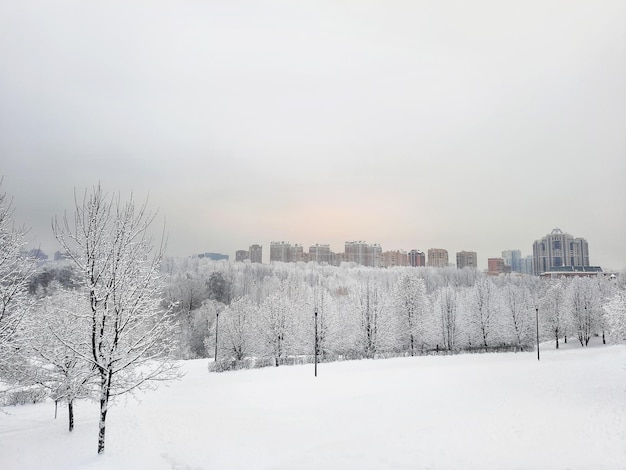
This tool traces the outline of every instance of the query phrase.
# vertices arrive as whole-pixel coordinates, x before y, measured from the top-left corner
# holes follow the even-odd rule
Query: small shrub
[[[42,389],[38,387],[30,387],[6,392],[0,396],[0,406],[12,406],[30,404],[34,404],[42,402],[46,399],[47,393]]]

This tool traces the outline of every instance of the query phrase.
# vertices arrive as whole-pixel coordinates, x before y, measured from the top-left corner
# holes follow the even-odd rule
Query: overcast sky
[[[100,182],[106,191],[145,197],[166,221],[171,256],[218,251],[229,255],[254,243],[262,244],[268,260],[270,240],[304,244],[329,243],[334,251],[341,252],[347,239],[382,244],[383,250],[447,248],[452,263],[457,250],[477,251],[480,268],[507,248],[532,254],[532,243],[557,227],[589,242],[591,264],[616,269],[626,268],[626,1],[602,1],[255,1],[87,2],[7,0],[0,2],[0,173],[5,178],[1,189],[14,199],[16,221],[31,227],[32,240],[50,254],[58,249],[50,230],[51,217],[72,210],[74,194]]]

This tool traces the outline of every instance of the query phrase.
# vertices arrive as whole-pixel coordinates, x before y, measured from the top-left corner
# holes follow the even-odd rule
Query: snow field
[[[122,400],[111,409],[107,420],[107,446],[104,456],[96,456],[97,405],[81,401],[76,408],[76,427],[72,435],[66,431],[66,408],[59,408],[59,419],[53,420],[53,403],[7,408],[0,418],[0,469],[80,468],[99,469],[409,469],[626,469],[626,346],[609,346],[556,351],[544,348],[539,363],[534,352],[352,361],[319,365],[319,377],[313,377],[313,366],[297,366],[208,374],[206,360],[188,361],[183,365],[186,375],[182,380],[135,399]]]

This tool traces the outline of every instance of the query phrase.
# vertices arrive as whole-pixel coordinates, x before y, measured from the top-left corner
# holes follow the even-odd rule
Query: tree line
[[[624,291],[623,278],[595,277],[558,278],[550,279],[521,275],[504,275],[493,277],[472,269],[415,267],[370,268],[344,263],[341,267],[323,266],[312,263],[275,263],[270,265],[218,262],[197,258],[167,259],[163,266],[169,277],[166,296],[175,307],[179,334],[179,356],[185,359],[215,356],[216,323],[218,325],[217,359],[240,360],[249,357],[273,357],[277,365],[286,357],[313,354],[316,341],[321,356],[372,357],[379,355],[414,355],[440,351],[457,352],[465,350],[527,350],[534,347],[536,340],[536,321],[538,316],[540,341],[553,341],[556,349],[564,342],[575,341],[586,347],[595,335],[603,341],[621,339],[616,327]],[[315,317],[318,323],[317,341],[315,334]]]

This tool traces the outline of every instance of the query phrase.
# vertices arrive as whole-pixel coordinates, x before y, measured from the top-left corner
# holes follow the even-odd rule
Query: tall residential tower
[[[436,248],[428,249],[428,267],[444,267],[448,266],[448,252],[446,249]]]
[[[541,239],[534,242],[533,249],[534,275],[539,275],[549,271],[553,268],[557,268],[565,266],[579,266],[577,267],[589,266],[589,255],[588,244],[586,240],[582,238],[575,238],[571,235],[563,232],[557,227],[552,232]]]

